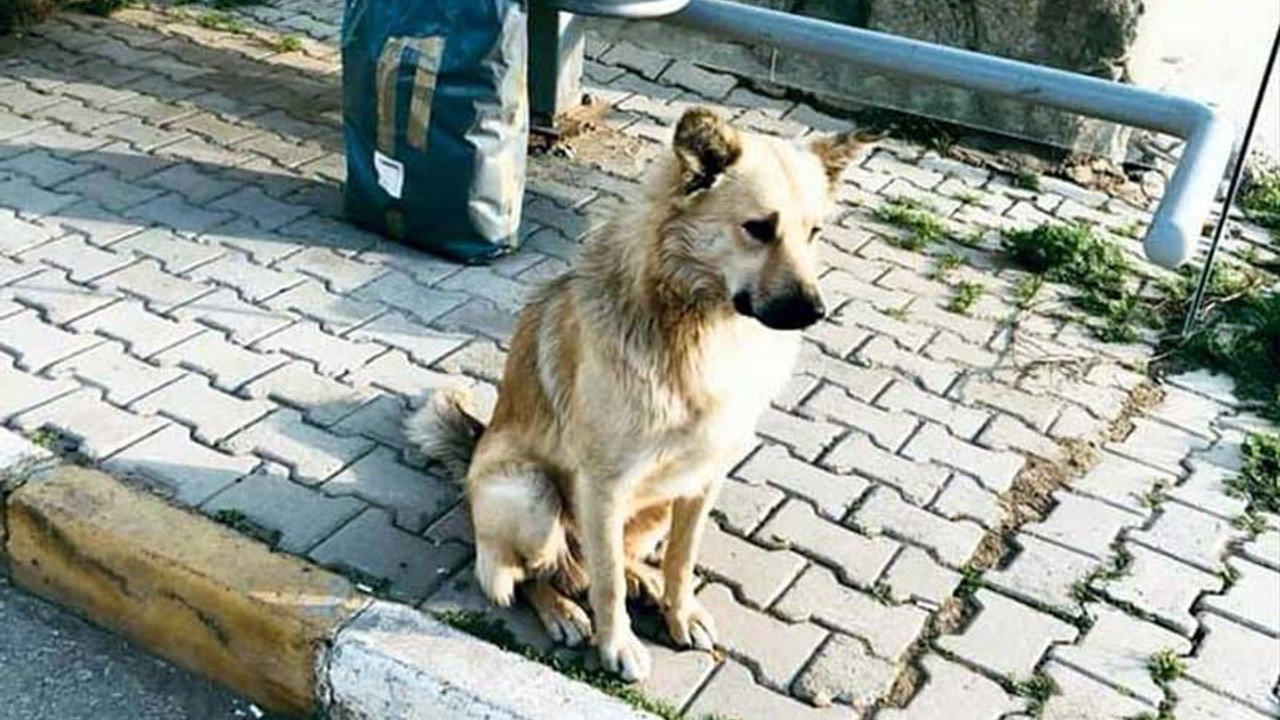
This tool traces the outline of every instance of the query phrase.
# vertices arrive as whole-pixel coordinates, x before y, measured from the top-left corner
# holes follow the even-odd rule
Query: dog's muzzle
[[[797,330],[807,328],[825,316],[826,312],[825,304],[816,289],[797,288],[791,292],[771,298],[760,307],[756,309],[749,293],[745,292],[736,293],[733,298],[734,309],[740,314],[755,318],[767,327],[778,330]]]

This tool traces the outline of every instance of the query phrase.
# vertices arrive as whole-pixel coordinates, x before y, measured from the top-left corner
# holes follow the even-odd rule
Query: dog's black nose
[[[797,287],[790,292],[772,299],[757,313],[757,317],[768,327],[781,330],[793,330],[802,329],[810,326],[825,316],[826,310],[822,297],[814,288]]]

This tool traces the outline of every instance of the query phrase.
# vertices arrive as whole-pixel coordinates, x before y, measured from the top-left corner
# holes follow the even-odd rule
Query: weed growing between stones
[[[260,541],[275,549],[282,538],[282,533],[278,530],[266,528],[249,518],[244,512],[234,509],[221,509],[212,514],[212,519],[217,522]]]
[[[1163,649],[1151,655],[1148,659],[1146,665],[1152,679],[1156,684],[1165,687],[1183,676],[1185,672],[1185,662],[1173,650]]]
[[[873,210],[873,217],[878,221],[910,231],[910,236],[890,241],[905,249],[916,251],[945,238],[947,233],[941,221],[933,211],[922,203],[906,198],[901,197]]]
[[[1280,171],[1263,174],[1254,180],[1240,197],[1238,205],[1251,220],[1269,229],[1275,238],[1280,239]]]
[[[283,35],[276,39],[273,47],[280,52],[293,52],[300,51],[303,46],[302,40],[298,37],[294,35]]]
[[[1020,169],[1015,172],[1013,179],[1016,186],[1020,188],[1032,191],[1039,191],[1041,188],[1040,176],[1037,172],[1027,169]]]
[[[587,667],[582,656],[564,657],[540,651],[520,642],[502,621],[476,611],[447,611],[436,614],[437,619],[459,630],[511,652],[548,666],[571,679],[585,683],[640,710],[652,713],[665,720],[695,720],[691,716],[667,702],[650,696],[637,687],[601,670]],[[703,716],[700,720],[738,720],[720,715]]]
[[[963,281],[955,286],[955,292],[946,305],[945,309],[950,312],[963,315],[969,315],[972,307],[985,291],[985,287],[980,283],[972,281]]]
[[[1054,680],[1042,671],[1038,671],[1027,681],[1012,681],[1012,689],[1014,694],[1027,700],[1026,713],[1032,717],[1040,717],[1043,713],[1045,705],[1052,696],[1060,693],[1060,689]]]
[[[1258,512],[1280,513],[1280,434],[1257,432],[1249,435],[1242,446],[1244,463],[1239,475],[1228,481],[1227,486],[1230,493],[1248,501],[1248,513],[1255,517]]]

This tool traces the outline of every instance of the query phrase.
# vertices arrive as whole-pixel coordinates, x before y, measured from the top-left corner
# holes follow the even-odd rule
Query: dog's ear
[[[674,151],[681,165],[684,194],[688,195],[710,188],[728,168],[738,160],[742,151],[741,137],[738,132],[717,114],[707,108],[694,108],[685,112],[677,126],[674,139]]]
[[[830,182],[835,183],[862,147],[868,143],[878,139],[883,136],[863,131],[851,130],[814,141],[810,145],[810,150],[820,159]]]

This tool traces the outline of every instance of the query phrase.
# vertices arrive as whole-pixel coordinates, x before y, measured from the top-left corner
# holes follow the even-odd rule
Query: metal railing
[[[1235,130],[1215,109],[1194,100],[1065,71],[722,0],[690,0],[682,9],[655,19],[711,35],[836,60],[890,75],[933,81],[1168,134],[1185,140],[1181,158],[1158,205],[1144,241],[1144,251],[1150,261],[1172,269],[1186,262],[1195,254],[1205,222],[1218,191],[1235,141]],[[547,8],[625,17],[650,17],[682,4],[681,0],[533,0],[532,13]],[[531,71],[537,76],[540,58],[534,57]]]

